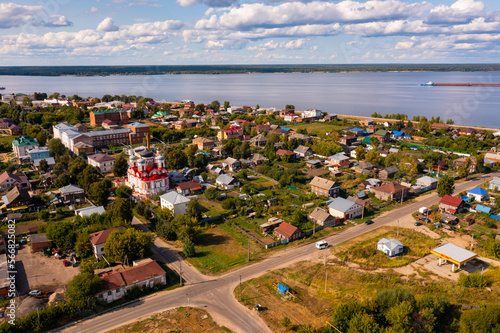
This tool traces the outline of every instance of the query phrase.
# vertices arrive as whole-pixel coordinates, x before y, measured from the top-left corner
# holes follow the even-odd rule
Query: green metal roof
[[[376,135],[381,136],[385,136],[388,132],[389,131],[383,130],[378,130],[373,134]]]
[[[92,111],[93,114],[96,115],[104,114],[109,113],[114,113],[118,112],[121,113],[126,112],[128,111],[119,110],[115,109],[113,110],[96,111]]]
[[[371,138],[369,137],[364,137],[362,140],[363,143],[367,144],[371,144]]]
[[[39,144],[36,138],[31,138],[28,136],[22,136],[17,138],[13,141],[13,145],[18,147],[25,146],[39,145]]]

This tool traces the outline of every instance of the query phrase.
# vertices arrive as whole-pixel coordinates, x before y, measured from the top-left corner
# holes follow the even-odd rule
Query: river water
[[[405,113],[411,117],[415,115],[438,116],[444,119],[452,118],[458,124],[500,128],[500,88],[480,87],[421,87],[421,83],[432,81],[436,83],[500,83],[500,72],[385,72],[381,73],[314,73],[195,75],[159,75],[70,77],[16,76],[0,76],[0,86],[6,87],[1,94],[44,92],[50,95],[55,91],[68,96],[75,94],[84,97],[101,97],[105,94],[118,95],[141,95],[161,101],[192,100],[196,103],[208,103],[214,100],[230,101],[233,106],[254,106],[284,108],[286,104],[292,104],[299,110],[314,108],[331,113],[370,116],[374,111],[382,114],[391,113]]]

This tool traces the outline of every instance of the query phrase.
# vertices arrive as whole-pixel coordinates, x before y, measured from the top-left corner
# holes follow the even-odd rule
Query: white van
[[[325,241],[323,240],[324,241],[320,241],[316,242],[316,248],[319,249],[324,249],[328,248],[329,244]]]

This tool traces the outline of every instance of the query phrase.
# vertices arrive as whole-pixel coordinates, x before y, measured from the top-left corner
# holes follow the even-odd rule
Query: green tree
[[[80,157],[72,159],[71,159],[68,164],[68,171],[73,178],[76,179],[80,176],[88,165],[84,159]]]
[[[355,314],[349,322],[349,328],[346,333],[366,333],[379,332],[380,328],[378,324],[373,316],[363,312],[359,312]]]
[[[128,170],[128,161],[126,155],[122,152],[116,159],[113,166],[113,172],[114,176],[118,177],[122,177],[126,175]]]
[[[97,170],[93,167],[89,165],[87,165],[83,170],[77,177],[79,186],[86,190],[87,191],[89,191],[92,185],[97,183],[99,179],[99,174]]]
[[[230,102],[228,101],[224,101],[224,105],[223,107],[224,111],[228,111],[227,110],[230,106]]]
[[[125,185],[120,185],[117,189],[116,187],[115,193],[117,197],[122,198],[128,199],[131,197],[132,193],[132,189],[129,187]]]
[[[193,257],[196,253],[195,249],[195,245],[192,241],[188,240],[184,242],[183,247],[183,254],[187,257]]]
[[[47,139],[47,137],[44,131],[40,131],[36,136],[36,138],[40,146],[45,146]]]
[[[202,216],[202,207],[199,203],[197,199],[191,199],[187,206],[186,213],[186,214],[189,219],[194,219],[198,222],[201,220]]]
[[[47,172],[49,170],[49,166],[47,161],[44,159],[42,159],[39,163],[39,169],[44,172]]]
[[[213,100],[210,106],[211,110],[212,108],[215,112],[219,112],[220,108],[220,102],[216,100]]]
[[[332,323],[336,328],[342,332],[346,332],[349,328],[351,319],[357,315],[361,313],[361,314],[366,312],[365,308],[359,301],[355,300],[356,301],[349,301],[346,303],[338,305],[335,308],[332,317]]]
[[[100,181],[102,182],[97,182],[91,185],[88,191],[87,192],[88,198],[95,204],[99,206],[108,204],[107,203],[110,192],[108,188],[104,183],[104,181]]]
[[[129,199],[123,198],[117,198],[108,206],[107,211],[107,212],[111,217],[113,221],[120,219],[124,221],[130,222],[132,220],[133,216],[132,209],[131,211]]]
[[[38,214],[38,218],[43,221],[47,221],[49,219],[50,215],[49,211],[47,210],[41,210]]]
[[[55,156],[62,156],[66,152],[66,148],[65,147],[62,143],[60,139],[51,139],[48,144],[48,148],[52,153]]]
[[[74,243],[75,243],[76,237],[74,226],[72,222],[59,221],[61,222],[54,222],[47,224],[45,229],[45,233],[48,239],[52,240],[59,248],[65,249],[73,247]]]
[[[151,252],[151,247],[153,243],[153,234],[149,232],[144,232],[131,228],[123,230],[116,230],[111,233],[104,245],[104,250],[107,256],[116,261],[120,261],[124,260],[125,256],[131,261],[149,256]]]
[[[392,327],[396,332],[408,332],[408,333],[412,332],[412,320],[413,306],[410,302],[405,300],[389,308],[385,315],[387,321]]]
[[[492,305],[482,309],[464,311],[460,318],[459,325],[459,333],[496,332],[500,331],[500,305]]]
[[[168,150],[167,151],[166,156],[169,156],[166,160],[167,167],[170,169],[175,170],[181,169],[188,165],[188,158],[185,152],[181,149],[177,147],[175,147]]]
[[[205,193],[205,197],[210,200],[218,199],[219,198],[219,194],[217,189],[215,187],[211,187],[207,189],[206,188],[204,195]]]
[[[496,258],[500,258],[500,241],[493,239],[489,239],[484,243],[484,247],[488,254]]]
[[[175,217],[172,221],[172,225],[175,230],[177,235],[179,239],[183,240],[184,242],[189,240],[196,243],[200,235],[201,235],[202,229],[198,224],[198,222],[194,219],[189,219],[186,215],[182,214]]]
[[[76,242],[75,243],[75,249],[79,257],[84,258],[91,256],[93,254],[92,247],[88,236],[85,232],[85,234],[80,234],[77,238]]]
[[[358,160],[359,161],[364,159],[366,154],[366,152],[363,146],[359,145],[355,150],[356,154],[356,160]]]
[[[445,176],[441,178],[440,177],[437,188],[437,192],[439,197],[443,197],[445,195],[452,195],[454,191],[455,187],[455,182],[453,178],[446,176]]]
[[[67,289],[66,296],[69,300],[81,302],[88,298],[93,297],[95,293],[99,292],[102,288],[102,283],[98,276],[91,273],[80,273],[73,278],[68,284]]]
[[[205,168],[208,164],[208,160],[206,156],[205,155],[200,153],[196,155],[193,161],[193,167],[195,167],[201,169]]]
[[[371,144],[374,148],[376,150],[380,144],[380,143],[379,139],[375,137],[371,137],[370,140]]]

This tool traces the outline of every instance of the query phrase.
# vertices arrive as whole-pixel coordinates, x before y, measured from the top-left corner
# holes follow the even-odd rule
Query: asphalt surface
[[[58,332],[103,332],[168,309],[183,306],[190,306],[197,307],[207,310],[219,324],[227,327],[236,332],[254,333],[271,332],[265,323],[255,311],[250,311],[236,300],[233,293],[239,282],[254,278],[273,270],[291,265],[292,263],[308,259],[318,251],[313,243],[301,247],[285,249],[268,258],[220,276],[211,278],[203,275],[184,261],[182,265],[183,277],[186,282],[186,286],[171,291],[161,292],[145,298],[129,306],[120,308],[108,313],[61,328]],[[423,206],[430,206],[436,204],[439,200],[437,193],[431,193],[418,202],[404,205],[372,220],[376,223],[369,225],[361,224],[324,239],[331,245],[335,246],[357,236],[394,221],[401,217],[414,212]],[[170,250],[162,240],[157,237],[153,250],[165,258],[169,266],[178,271],[180,259],[177,252]],[[462,192],[489,180],[494,176],[500,176],[499,171],[464,183],[457,183],[455,187],[455,193]],[[144,230],[145,226],[135,225]],[[140,223],[137,219],[134,224]]]

